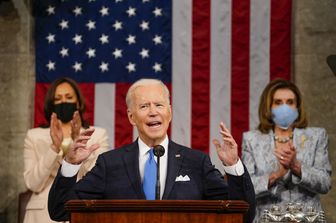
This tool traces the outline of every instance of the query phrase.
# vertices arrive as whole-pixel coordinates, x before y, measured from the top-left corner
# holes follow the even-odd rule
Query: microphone
[[[160,145],[157,145],[153,147],[153,152],[156,157],[157,155],[157,172],[156,185],[155,198],[156,200],[160,200],[160,157],[164,155],[165,151],[164,147]]]

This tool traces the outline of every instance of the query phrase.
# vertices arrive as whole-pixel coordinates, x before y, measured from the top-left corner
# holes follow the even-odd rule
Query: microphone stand
[[[156,185],[155,196],[155,200],[160,200],[160,187],[161,189],[160,180],[160,158],[163,154],[164,156],[165,151],[164,147],[160,145],[156,145],[158,146],[154,146],[153,151],[155,156],[157,156],[157,170]]]
[[[155,196],[155,200],[160,200],[160,187],[161,189],[160,180],[160,156],[157,156],[157,171],[156,186]]]

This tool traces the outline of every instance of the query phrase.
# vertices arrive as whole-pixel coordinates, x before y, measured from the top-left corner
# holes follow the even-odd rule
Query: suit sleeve
[[[65,211],[64,206],[67,201],[77,199],[101,199],[104,197],[105,187],[105,163],[103,157],[99,156],[97,160],[96,166],[84,177],[76,183],[77,175],[73,177],[63,177],[59,168],[58,173],[54,181],[49,193],[48,204],[48,208],[49,214],[51,219],[55,221],[65,221],[69,220],[69,214]]]
[[[243,200],[249,203],[249,210],[247,214],[247,219],[246,217],[247,222],[252,222],[255,215],[255,211],[256,205],[254,189],[251,179],[247,170],[244,165],[244,175],[240,176],[227,175],[228,179],[227,183],[225,182],[223,177],[220,172],[216,169],[214,167],[211,163],[209,156],[206,156],[204,163],[204,170],[206,182],[205,181],[206,195],[206,199],[222,199],[239,200]]]

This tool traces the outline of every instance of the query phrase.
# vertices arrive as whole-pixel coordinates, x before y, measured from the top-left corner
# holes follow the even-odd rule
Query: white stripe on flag
[[[191,146],[191,72],[191,50],[192,40],[191,36],[192,30],[192,0],[187,0],[183,1],[179,0],[173,0],[172,6],[173,10],[173,40],[172,47],[173,51],[172,58],[172,111],[173,117],[171,125],[171,132],[172,140],[186,146]]]
[[[110,148],[114,149],[115,147],[114,137],[115,135],[115,84],[107,83],[98,83],[96,84],[95,85],[95,100],[94,109],[95,107],[94,116],[94,125],[105,128],[107,131],[108,138],[109,140],[109,144]]]
[[[222,120],[229,129],[230,127],[231,103],[231,1],[229,0],[221,1],[223,0],[213,0],[211,6],[211,83],[210,88],[211,92],[210,97],[210,131],[209,154],[213,163],[219,170],[223,171],[222,164],[218,157],[216,150],[211,141],[214,138],[221,140],[222,138],[219,133],[219,124]]]
[[[271,4],[270,0],[255,0],[251,2],[251,13],[250,56],[250,96],[249,103],[250,101],[249,112],[249,123],[250,129],[256,129],[258,122],[258,113],[259,99],[263,89],[270,80],[270,18]]]

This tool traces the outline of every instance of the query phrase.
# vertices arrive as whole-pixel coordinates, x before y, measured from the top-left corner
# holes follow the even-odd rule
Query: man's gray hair
[[[130,108],[132,104],[132,95],[136,88],[141,87],[139,86],[157,85],[157,84],[161,85],[167,98],[169,105],[170,103],[170,93],[167,87],[161,80],[157,79],[139,79],[138,81],[134,82],[128,90],[126,96],[126,100],[127,108]]]

